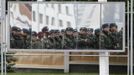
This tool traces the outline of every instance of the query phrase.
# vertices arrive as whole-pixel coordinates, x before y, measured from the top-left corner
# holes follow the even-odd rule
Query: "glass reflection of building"
[[[75,28],[76,27],[75,20],[75,14],[74,5],[72,4],[39,4],[39,8],[37,4],[32,4],[32,15],[33,13],[32,18],[32,25],[36,27],[32,28],[33,30],[37,31],[41,30],[44,26],[48,26],[49,29],[60,29],[58,30],[62,29],[65,29],[67,27],[71,27]]]

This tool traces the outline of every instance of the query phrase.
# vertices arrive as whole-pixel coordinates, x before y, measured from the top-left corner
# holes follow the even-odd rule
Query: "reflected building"
[[[30,28],[32,24],[30,23],[32,23],[31,20],[32,22],[31,18],[32,15],[31,10],[31,5],[29,4],[21,4],[13,3],[15,4],[10,4],[10,14],[9,12],[10,16],[10,25],[12,26],[16,26],[21,28],[25,28],[29,29],[29,26]]]
[[[75,14],[74,5],[72,4],[49,4],[45,3],[47,4],[42,4],[36,5],[38,4],[32,4],[32,27],[34,28],[31,28],[35,31],[40,31],[44,26],[48,26],[49,29],[59,29],[57,30],[65,29],[67,27],[71,27],[76,28]]]

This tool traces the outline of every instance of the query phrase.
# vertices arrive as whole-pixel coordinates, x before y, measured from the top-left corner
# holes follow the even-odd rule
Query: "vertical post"
[[[69,52],[64,52],[64,73],[69,73]]]
[[[131,74],[129,75],[133,75],[133,0],[131,0],[131,39],[130,37],[131,43],[131,44],[130,48],[131,46],[130,50],[131,54],[130,52],[130,59],[131,57],[130,62],[131,67],[130,72]]]
[[[1,14],[0,18],[1,20],[1,75],[5,74],[4,73],[4,49],[5,51],[4,47],[5,37],[4,31],[5,33],[4,29],[5,31],[4,27],[5,23],[5,9],[6,11],[5,7],[6,3],[5,5],[5,0],[0,0],[1,6],[1,12],[0,10]]]
[[[109,75],[109,56],[108,58],[109,54],[108,52],[100,52],[99,61],[99,75]],[[98,0],[98,2],[107,2],[107,0]]]
[[[129,5],[129,1],[127,1],[127,42],[128,40],[127,47],[127,75],[130,75],[130,30],[129,32],[130,25],[129,21],[130,23],[129,19],[130,20],[129,18],[131,17],[129,16],[130,12],[129,8],[130,6]]]

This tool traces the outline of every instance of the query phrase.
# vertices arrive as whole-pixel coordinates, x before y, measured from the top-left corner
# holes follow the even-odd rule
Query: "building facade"
[[[74,5],[72,4],[56,4],[48,3],[50,4],[44,3],[42,4],[37,5],[39,4],[32,4],[32,29],[35,31],[39,31],[45,26],[46,26],[50,29],[59,29],[57,30],[65,29],[67,27],[71,27],[76,28],[75,18],[75,14]]]

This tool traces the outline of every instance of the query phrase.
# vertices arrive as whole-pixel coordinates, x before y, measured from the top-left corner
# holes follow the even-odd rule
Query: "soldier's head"
[[[81,27],[80,30],[80,34],[87,34],[87,28],[85,27]]]
[[[19,27],[13,26],[11,29],[13,35],[21,35],[21,29]]]
[[[30,31],[28,29],[24,28],[21,30],[23,31],[23,35],[26,36],[30,34]]]
[[[37,32],[36,31],[32,31],[32,37],[37,37]]]
[[[68,27],[67,29],[66,27],[66,34],[68,35],[72,35],[74,30],[73,29],[72,27]]]
[[[38,38],[41,39],[45,36],[44,35],[43,32],[38,32]]]
[[[32,41],[36,41],[37,39],[37,32],[36,31],[32,31]]]
[[[65,29],[62,29],[61,32],[61,34],[64,34],[65,33]]]
[[[78,33],[77,29],[74,29],[73,35],[76,36],[78,35]]]
[[[93,34],[93,28],[88,28],[87,31],[88,34],[91,35]]]
[[[55,33],[55,30],[50,30],[49,35],[50,33],[49,37],[54,37]]]
[[[44,33],[49,31],[48,27],[46,26],[42,28],[42,32]]]
[[[95,29],[95,35],[98,36],[100,35],[100,29]]]
[[[55,36],[59,36],[60,35],[60,31],[59,30],[55,30]]]
[[[17,32],[21,32],[21,29],[19,27],[15,26],[13,26],[11,30]]]
[[[109,24],[105,23],[107,24],[103,24],[102,27],[102,31],[107,32],[109,32]]]
[[[117,32],[117,27],[116,23],[111,23],[110,26],[110,31],[113,32]]]

